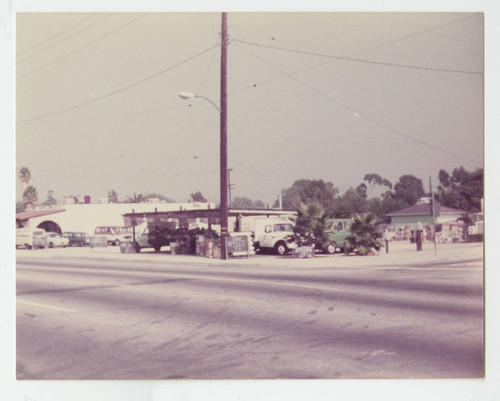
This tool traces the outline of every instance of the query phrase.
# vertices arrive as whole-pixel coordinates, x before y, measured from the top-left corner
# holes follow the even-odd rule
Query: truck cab
[[[288,251],[293,249],[297,246],[293,239],[293,224],[289,219],[283,218],[256,218],[255,237],[255,244],[256,248],[262,250],[273,251],[279,255],[285,255]]]

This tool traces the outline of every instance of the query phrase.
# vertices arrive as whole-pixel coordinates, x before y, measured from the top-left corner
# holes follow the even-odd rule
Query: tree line
[[[388,180],[375,173],[365,174],[363,182],[355,187],[351,187],[342,195],[332,182],[326,182],[322,180],[298,179],[289,188],[281,189],[282,209],[293,210],[300,210],[302,206],[311,203],[315,203],[320,205],[324,215],[330,218],[349,218],[357,214],[373,213],[381,221],[387,221],[387,214],[400,209],[414,205],[423,197],[430,197],[430,193],[425,190],[422,180],[412,175],[402,175],[394,185]],[[439,181],[434,191],[434,197],[441,205],[473,213],[481,210],[484,188],[483,168],[470,171],[460,167],[452,170],[451,174],[442,168],[439,172]],[[34,186],[30,185],[31,171],[26,167],[22,167],[18,173],[18,177],[21,181],[23,186],[23,201],[16,204],[16,211],[20,212],[33,207],[38,201],[38,192]],[[143,194],[135,192],[120,202],[116,190],[110,190],[107,195],[109,203],[138,203],[145,202],[149,199],[158,199],[165,202],[174,202],[176,201],[158,193]],[[248,197],[238,196],[231,201],[231,207],[238,209],[265,209],[269,206],[260,200],[254,201]],[[200,191],[191,193],[189,202],[208,202]],[[53,191],[49,191],[47,199],[43,204],[52,205],[57,203],[53,196]],[[375,190],[382,191],[380,196],[372,196]],[[276,208],[280,205],[277,199],[271,207]]]
[[[281,190],[283,209],[300,210],[301,206],[313,203],[321,205],[324,214],[331,218],[348,218],[358,214],[372,213],[382,222],[387,222],[387,214],[416,204],[419,199],[431,196],[430,192],[425,190],[422,180],[412,175],[402,175],[394,185],[388,180],[375,173],[365,174],[364,181],[356,187],[350,187],[342,196],[333,183],[320,180],[301,179],[295,181],[291,187]],[[439,171],[439,182],[433,192],[435,200],[444,206],[467,211],[471,213],[481,211],[481,201],[483,197],[483,169],[468,171],[461,167],[453,170],[450,174],[443,169]],[[380,196],[373,196],[373,192],[376,187],[383,190]]]

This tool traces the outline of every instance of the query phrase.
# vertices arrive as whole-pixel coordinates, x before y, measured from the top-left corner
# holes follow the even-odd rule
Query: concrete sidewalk
[[[119,247],[93,248],[64,248],[33,250],[16,250],[16,258],[23,259],[27,258],[44,259],[97,259],[104,260],[158,263],[165,263],[177,265],[230,266],[246,267],[255,266],[270,267],[325,268],[388,267],[425,267],[422,265],[445,265],[458,262],[483,261],[483,243],[459,243],[437,244],[435,253],[433,243],[424,243],[422,251],[416,251],[416,245],[408,242],[389,242],[389,253],[385,253],[385,248],[378,255],[370,256],[362,256],[338,254],[332,255],[316,254],[315,258],[297,259],[292,256],[256,255],[249,258],[232,258],[228,260],[222,260],[190,255],[172,255],[166,252],[155,253],[151,250],[144,250],[137,254],[127,254],[121,253]]]

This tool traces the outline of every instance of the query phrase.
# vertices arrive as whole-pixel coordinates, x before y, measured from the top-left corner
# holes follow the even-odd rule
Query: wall
[[[204,208],[213,208],[216,206],[212,203],[155,203],[121,204],[71,204],[63,205],[65,212],[34,218],[29,221],[29,227],[35,228],[44,221],[52,221],[58,224],[63,232],[70,231],[86,232],[91,236],[94,232],[96,226],[123,226],[123,214],[132,212],[132,210],[138,213],[144,212],[165,211],[170,211],[183,209],[188,210]]]

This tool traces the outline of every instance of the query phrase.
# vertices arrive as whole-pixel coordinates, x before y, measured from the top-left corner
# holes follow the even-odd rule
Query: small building
[[[443,242],[458,240],[464,238],[467,233],[467,227],[466,223],[468,215],[467,211],[452,208],[440,205],[436,200],[434,203],[434,220],[433,218],[430,201],[418,203],[412,206],[386,214],[391,220],[391,225],[395,233],[395,237],[399,239],[406,239],[411,238],[411,232],[417,229],[418,223],[422,226],[425,232],[425,237],[430,240],[433,238],[432,233],[432,224],[435,223],[436,227],[436,238]]]
[[[187,210],[192,209],[212,209],[216,206],[212,203],[160,203],[156,204],[148,203],[98,203],[94,204],[88,203],[74,203],[70,204],[64,204],[62,208],[56,209],[35,210],[16,214],[16,227],[38,228],[42,228],[50,232],[56,232],[61,233],[66,231],[79,232],[83,232],[93,236],[96,226],[124,226],[123,215],[127,213],[137,213],[155,210],[159,212]]]

